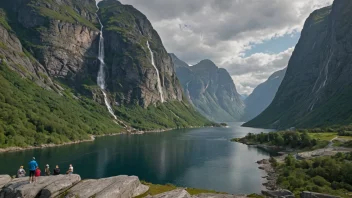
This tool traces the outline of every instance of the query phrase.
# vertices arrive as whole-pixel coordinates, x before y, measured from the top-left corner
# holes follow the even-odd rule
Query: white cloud
[[[290,48],[285,51],[277,54],[257,53],[245,58],[239,57],[228,62],[224,64],[226,69],[231,73],[236,73],[236,75],[232,75],[234,82],[236,82],[237,89],[241,91],[242,94],[250,94],[257,85],[263,82],[273,73],[286,67],[288,63],[290,57],[294,49],[295,48]]]
[[[305,20],[312,11],[318,8],[331,4],[333,0],[217,0],[140,0],[121,0],[122,3],[131,4],[145,14],[151,21],[154,27],[160,35],[167,50],[174,53],[181,59],[190,64],[194,64],[203,59],[211,59],[220,67],[228,69],[233,78],[240,93],[250,93],[254,87],[269,77],[271,73],[286,66],[290,54],[293,49],[289,49],[284,52],[277,54],[268,54],[262,53],[254,54],[249,57],[244,57],[244,52],[252,47],[252,45],[263,42],[274,37],[278,37],[295,32],[300,32]]]

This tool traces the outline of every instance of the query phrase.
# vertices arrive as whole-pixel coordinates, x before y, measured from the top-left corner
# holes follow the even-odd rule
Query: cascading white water
[[[162,103],[164,103],[164,100],[162,88],[160,79],[160,75],[158,70],[155,64],[154,59],[153,53],[151,49],[150,48],[149,41],[147,41],[147,46],[151,55],[151,62],[156,71],[157,75],[157,85],[161,100]]]
[[[117,118],[112,108],[109,103],[107,96],[105,92],[105,74],[104,69],[105,65],[104,58],[105,57],[104,50],[104,45],[103,30],[103,26],[97,14],[97,18],[100,24],[101,28],[100,32],[99,47],[98,58],[100,62],[100,65],[97,78],[97,83],[99,87],[100,87],[104,97],[104,101],[107,108],[109,112],[114,118],[116,121],[117,119]],[[98,11],[97,12],[99,11],[99,7],[97,6],[98,7]]]

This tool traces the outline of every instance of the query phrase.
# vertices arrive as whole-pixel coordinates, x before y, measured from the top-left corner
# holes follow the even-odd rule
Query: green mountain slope
[[[14,0],[0,2],[0,31],[0,84],[2,88],[0,92],[0,104],[1,108],[0,123],[0,147],[21,146],[21,147],[53,143],[58,144],[66,142],[87,139],[92,135],[117,133],[128,130],[114,122],[105,105],[103,95],[96,82],[99,66],[98,55],[99,25],[96,15],[97,8],[94,0],[63,0],[59,1],[49,0]],[[150,53],[144,48],[136,54],[118,53],[111,48],[114,44],[119,45],[120,39],[124,40],[124,36],[108,29],[108,17],[103,17],[103,22],[107,24],[103,32],[107,34],[105,40],[106,52],[112,52],[106,59],[107,65],[107,95],[117,117],[131,127],[141,130],[154,130],[195,126],[202,126],[214,124],[202,116],[185,100],[177,78],[174,72],[173,65],[156,32],[152,28],[149,21],[144,16],[143,21],[152,33],[151,37],[134,32],[130,32],[131,37],[124,42],[125,49],[131,52],[139,48],[132,40],[136,38],[148,38],[155,58],[156,65],[160,70],[166,102],[160,103],[156,90],[157,78],[155,74],[155,69],[151,66]],[[105,0],[101,5],[115,3],[118,7],[113,6],[107,10],[101,9],[107,16],[112,15],[117,18],[122,8],[127,15],[145,16],[131,6],[125,6],[116,1]],[[132,59],[137,62],[116,62],[115,61]],[[138,75],[137,85],[132,79]],[[123,24],[115,21],[114,25]],[[129,75],[120,75],[120,72],[124,73]],[[133,21],[128,21],[134,26]],[[128,29],[125,25],[122,29]]]
[[[0,93],[0,147],[37,145],[54,143],[58,144],[71,141],[90,139],[89,135],[97,135],[120,132],[123,129],[113,122],[104,107],[84,97],[75,99],[70,91],[62,92],[62,96],[51,90],[46,90],[40,87],[32,81],[24,78],[10,69],[3,58],[0,68],[0,82],[1,86]]]

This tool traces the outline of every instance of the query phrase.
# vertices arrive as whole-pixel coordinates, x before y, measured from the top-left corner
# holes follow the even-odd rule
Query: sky
[[[288,61],[300,36],[304,22],[311,12],[319,8],[331,5],[333,0],[119,0],[123,3],[132,5],[146,15],[159,34],[167,51],[173,53],[188,64],[193,65],[204,59],[210,59],[219,67],[227,69],[232,77],[239,93],[247,95],[251,93],[256,86],[264,81],[274,72],[287,66]]]

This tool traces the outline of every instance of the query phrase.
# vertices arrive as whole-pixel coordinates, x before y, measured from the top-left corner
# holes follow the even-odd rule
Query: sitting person
[[[65,173],[69,174],[72,174],[73,172],[73,167],[71,163],[69,166],[69,167],[68,171]]]
[[[60,173],[60,169],[58,165],[56,165],[56,167],[53,171],[53,175],[59,175]]]
[[[51,173],[50,170],[48,163],[45,168],[45,176],[50,176]]]
[[[25,177],[26,173],[26,172],[23,167],[24,166],[20,166],[20,167],[17,173],[17,178]]]

